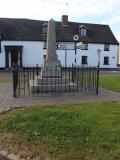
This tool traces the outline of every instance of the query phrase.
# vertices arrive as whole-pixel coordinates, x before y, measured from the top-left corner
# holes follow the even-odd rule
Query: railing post
[[[74,79],[74,67],[72,63],[72,80],[71,80],[73,83]]]
[[[99,90],[99,63],[97,66],[97,81],[96,90],[96,94],[98,94]]]
[[[18,69],[14,68],[13,71],[13,94],[14,98],[18,97],[16,96],[16,92],[18,81]]]
[[[39,73],[39,67],[37,63],[36,68],[36,74],[38,77]]]

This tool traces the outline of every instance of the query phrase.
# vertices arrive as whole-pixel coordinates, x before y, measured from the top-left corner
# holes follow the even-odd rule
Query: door
[[[11,53],[11,67],[19,66],[18,65],[18,51],[16,50],[12,50]]]

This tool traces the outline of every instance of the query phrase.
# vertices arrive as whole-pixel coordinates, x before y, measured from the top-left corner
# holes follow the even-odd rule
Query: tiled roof
[[[42,34],[42,25],[45,23],[47,23],[47,21],[34,20],[26,19],[5,18],[4,18],[0,18],[0,36],[1,36],[3,40],[11,40],[30,41],[46,41],[46,35],[44,34]],[[104,44],[102,43],[117,44],[118,46],[118,42],[114,36],[109,26],[108,25],[92,24],[88,23],[84,23],[68,22],[68,26],[62,26],[61,22],[56,22],[56,29],[57,37],[57,41],[74,41],[73,38],[74,35],[78,35],[79,34],[78,30],[80,25],[82,25],[86,26],[87,30],[87,36],[85,37],[80,37],[79,35],[79,40],[77,41],[81,41],[91,43],[99,43]]]

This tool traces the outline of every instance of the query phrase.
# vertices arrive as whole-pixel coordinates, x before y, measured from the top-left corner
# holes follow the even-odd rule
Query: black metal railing
[[[17,68],[13,70],[13,93],[14,97],[27,96],[35,96],[44,95],[44,96],[52,94],[56,95],[65,94],[78,94],[83,93],[98,94],[99,80],[99,66],[97,67],[79,67],[71,66],[73,67],[61,68],[59,71],[57,68],[55,69],[54,70],[49,68],[46,73],[50,74],[48,75],[50,76],[45,75],[45,78],[41,72],[41,68],[37,67],[27,68],[21,69]]]

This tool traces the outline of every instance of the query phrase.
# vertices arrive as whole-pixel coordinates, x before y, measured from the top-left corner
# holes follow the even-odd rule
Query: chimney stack
[[[68,15],[62,15],[62,26],[68,26]]]

